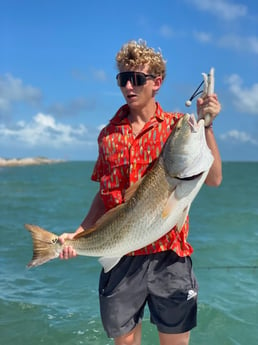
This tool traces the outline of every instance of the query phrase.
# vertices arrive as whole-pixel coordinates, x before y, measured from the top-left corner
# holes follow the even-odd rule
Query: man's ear
[[[159,76],[155,78],[154,81],[154,85],[153,89],[155,93],[159,91],[157,90],[159,90],[161,86],[163,81],[161,76]]]

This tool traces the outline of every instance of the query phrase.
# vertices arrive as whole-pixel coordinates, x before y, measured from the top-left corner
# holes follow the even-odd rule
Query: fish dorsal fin
[[[109,210],[97,220],[95,224],[91,227],[87,229],[86,229],[75,236],[74,239],[77,239],[81,237],[85,237],[87,236],[108,222],[109,222],[115,217],[117,217],[118,212],[119,212],[124,208],[126,204],[131,198],[134,194],[142,182],[144,178],[142,178],[128,188],[125,192],[125,197],[124,195],[125,202]]]
[[[144,177],[143,177],[133,184],[127,189],[126,189],[124,198],[126,203],[127,202],[128,202],[134,194],[144,179]]]
[[[96,223],[95,225],[77,234],[73,237],[73,239],[77,239],[83,237],[85,237],[90,234],[96,230]]]
[[[109,222],[115,217],[117,217],[118,212],[124,208],[125,204],[123,203],[109,210],[97,220],[95,224],[91,227],[77,234],[74,238],[75,239],[77,239],[81,237],[85,237],[97,230],[104,225]]]

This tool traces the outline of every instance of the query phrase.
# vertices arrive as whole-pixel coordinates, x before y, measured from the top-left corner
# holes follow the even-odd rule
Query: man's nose
[[[132,89],[133,87],[133,86],[130,80],[127,80],[125,87],[128,89]]]

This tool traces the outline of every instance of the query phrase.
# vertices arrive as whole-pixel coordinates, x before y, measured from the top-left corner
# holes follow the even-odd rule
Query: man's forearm
[[[205,129],[206,140],[214,158],[214,161],[211,167],[208,175],[206,179],[205,183],[210,186],[219,186],[222,180],[222,166],[221,159],[218,147],[214,136],[212,127]]]

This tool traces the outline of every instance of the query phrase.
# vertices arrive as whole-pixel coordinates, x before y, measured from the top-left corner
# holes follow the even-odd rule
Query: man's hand
[[[213,94],[209,96],[207,95],[202,98],[203,97],[201,97],[197,99],[197,108],[198,120],[203,119],[206,117],[204,116],[208,114],[210,115],[210,119],[208,126],[212,123],[221,110],[221,106],[216,94]]]
[[[64,246],[63,250],[62,251],[59,256],[60,259],[68,259],[73,258],[77,256],[77,254],[75,250],[72,246]],[[74,238],[75,234],[76,233],[64,233],[60,236],[59,237],[59,242],[62,244],[66,243],[65,242],[65,240],[71,240]]]

